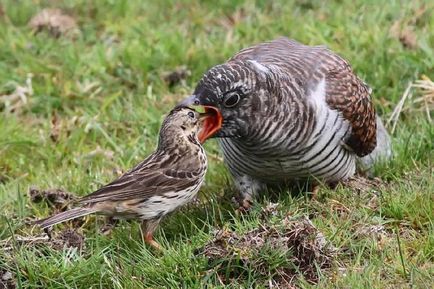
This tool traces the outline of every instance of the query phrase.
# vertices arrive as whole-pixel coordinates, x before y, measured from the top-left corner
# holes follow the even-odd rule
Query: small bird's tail
[[[88,215],[95,212],[95,209],[91,208],[75,208],[70,210],[69,210],[41,220],[36,221],[35,224],[39,225],[42,229],[53,226],[53,225],[64,222],[69,220]]]

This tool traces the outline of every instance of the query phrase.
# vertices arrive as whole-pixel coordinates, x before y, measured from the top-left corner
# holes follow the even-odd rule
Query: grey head
[[[204,131],[200,138],[202,142],[211,137],[246,137],[250,133],[256,129],[252,121],[252,117],[259,116],[265,112],[270,106],[268,95],[276,91],[273,87],[274,74],[267,68],[263,65],[253,60],[233,60],[228,62],[214,67],[207,71],[195,88],[193,95],[183,101],[181,105],[199,105],[204,107],[207,112],[214,117],[209,117],[205,120]]]

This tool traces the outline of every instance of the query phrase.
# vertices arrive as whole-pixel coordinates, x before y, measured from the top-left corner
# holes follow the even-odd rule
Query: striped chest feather
[[[272,124],[269,130],[262,133],[267,137],[261,137],[258,133],[259,142],[251,144],[241,139],[221,139],[220,143],[227,163],[232,173],[236,175],[248,175],[267,182],[271,182],[298,179],[303,179],[311,177],[323,179],[327,181],[334,181],[344,179],[354,174],[355,168],[355,155],[342,146],[342,140],[351,133],[351,127],[338,111],[332,109],[325,103],[325,81],[321,80],[314,85],[307,98],[306,105],[310,107],[303,108],[307,111],[311,110],[314,118],[304,117],[296,117],[290,121],[285,120]],[[306,119],[312,121],[312,123],[306,123]],[[287,134],[292,129],[295,133]],[[288,123],[296,128],[288,127]],[[288,114],[287,118],[295,117]]]

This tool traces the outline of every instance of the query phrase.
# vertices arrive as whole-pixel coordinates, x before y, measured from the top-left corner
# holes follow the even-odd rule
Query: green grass
[[[24,86],[30,72],[32,76],[33,95],[28,96],[28,103],[15,113],[0,112],[0,239],[38,234],[37,230],[23,224],[27,217],[45,217],[51,212],[47,206],[31,203],[27,197],[28,187],[61,188],[79,195],[87,194],[116,176],[115,170],[126,170],[141,160],[155,148],[159,126],[164,115],[177,101],[188,95],[206,69],[225,60],[244,47],[284,35],[310,45],[325,44],[349,60],[355,70],[373,89],[375,103],[381,115],[388,117],[409,83],[424,74],[434,78],[434,13],[432,1],[346,1],[219,1],[156,1],[24,1],[0,0],[5,15],[0,15],[0,95],[12,93],[17,85]],[[181,288],[224,288],[204,257],[194,255],[195,251],[211,239],[213,228],[226,227],[242,233],[262,222],[258,213],[270,199],[280,203],[276,219],[287,215],[307,215],[340,252],[336,260],[345,273],[324,274],[316,286],[300,280],[298,286],[306,288],[432,288],[434,284],[434,190],[433,172],[434,127],[423,113],[407,111],[402,117],[393,138],[395,158],[390,164],[377,168],[377,175],[389,183],[381,187],[376,200],[373,193],[357,193],[345,188],[323,189],[318,200],[305,199],[302,194],[283,193],[259,199],[251,214],[243,217],[236,215],[230,201],[233,192],[229,175],[218,157],[219,153],[215,140],[206,144],[211,166],[201,193],[203,199],[213,200],[201,208],[189,207],[166,219],[155,237],[167,249],[159,255],[141,243],[137,224],[122,222],[109,237],[98,233],[104,219],[94,217],[81,229],[86,238],[84,251],[69,249],[60,252],[44,247],[16,247],[10,252],[0,251],[0,266],[15,273],[17,285],[26,288]],[[54,38],[45,32],[34,35],[26,24],[33,14],[46,7],[60,7],[75,18],[81,31],[75,38]],[[414,49],[405,48],[398,38],[391,36],[390,29],[396,21],[412,27],[418,43]],[[266,277],[257,275],[253,270],[226,283],[227,288],[265,287],[268,282]],[[183,84],[168,88],[161,75],[185,64],[192,73]],[[384,225],[384,237],[374,238],[358,234],[358,229],[372,225]],[[53,114],[58,120],[57,142],[51,139]],[[263,258],[276,266],[286,263],[277,252],[275,262],[269,261],[265,250]],[[91,153],[98,148],[112,153],[113,157]],[[417,12],[424,5],[427,11],[416,18]]]

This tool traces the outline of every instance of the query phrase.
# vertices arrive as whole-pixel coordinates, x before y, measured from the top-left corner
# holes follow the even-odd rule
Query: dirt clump
[[[269,278],[268,286],[280,288],[282,287],[289,288],[294,286],[297,279],[302,278],[311,283],[316,283],[319,278],[319,269],[324,270],[331,267],[337,250],[326,240],[324,236],[307,217],[296,219],[286,217],[279,224],[271,225],[262,225],[243,234],[227,230],[220,230],[215,232],[213,239],[197,252],[207,257],[209,266],[217,272],[219,278],[223,283],[228,284],[248,271],[252,271],[263,278]]]
[[[63,35],[76,36],[79,32],[79,30],[75,19],[71,16],[67,15],[60,9],[47,8],[42,10],[34,16],[31,19],[28,24],[35,34],[45,30],[49,32],[52,36],[57,38]]]
[[[170,87],[177,85],[177,84],[185,82],[185,78],[186,79],[191,75],[191,71],[185,66],[179,66],[181,67],[177,67],[172,71],[167,71],[162,73],[162,77],[166,84]]]
[[[73,194],[65,191],[61,189],[56,189],[40,190],[36,188],[29,188],[29,197],[31,202],[36,203],[46,202],[52,207],[59,211],[62,211],[66,209],[70,203],[77,199]]]
[[[12,251],[18,247],[37,248],[44,247],[49,247],[57,251],[61,251],[65,248],[76,248],[81,251],[84,247],[85,239],[83,235],[76,230],[68,228],[61,231],[55,232],[53,235],[51,232],[48,234],[43,234],[35,236],[23,236],[15,235],[14,238],[10,237],[0,242],[0,249],[6,252]]]
[[[360,194],[360,193],[377,192],[381,190],[385,185],[385,182],[381,180],[381,179],[377,177],[373,178],[367,178],[363,176],[357,175],[356,175],[343,182],[342,183],[343,186],[352,190]]]
[[[84,239],[83,235],[72,229],[67,229],[58,233],[55,237],[50,240],[50,247],[51,247],[56,250],[61,250],[64,248],[76,248],[80,250],[82,250],[84,246]]]
[[[1,269],[0,267],[0,289],[12,289],[16,288],[16,284],[15,282],[13,273],[7,270]]]

